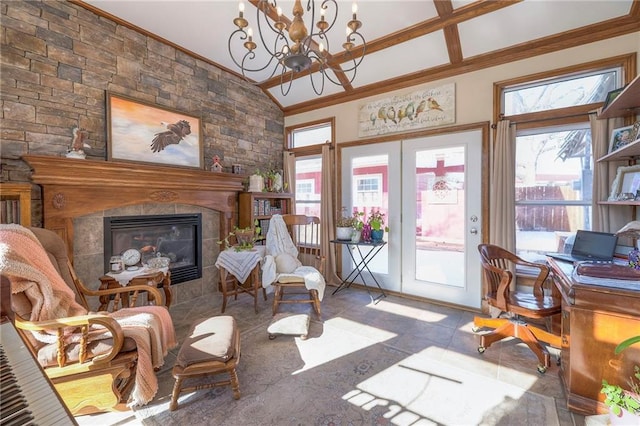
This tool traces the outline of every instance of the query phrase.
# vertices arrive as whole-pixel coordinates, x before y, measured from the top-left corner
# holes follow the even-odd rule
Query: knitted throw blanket
[[[0,225],[0,273],[8,277],[11,282],[12,295],[23,291],[32,304],[31,321],[40,321],[88,314],[87,310],[75,301],[75,294],[56,270],[43,247],[31,231],[19,225]],[[138,355],[135,384],[129,400],[129,407],[148,403],[156,395],[158,384],[154,369],[162,366],[169,350],[177,345],[173,324],[167,308],[159,306],[145,306],[143,307],[127,308],[111,313],[102,313],[113,317],[121,325],[124,335],[133,339],[136,343]],[[109,332],[100,327],[94,327],[90,332],[90,340],[105,339],[111,337]],[[45,332],[34,332],[35,339],[47,343],[55,342],[56,337]],[[67,342],[76,342],[80,340],[79,334],[70,332],[65,337]]]

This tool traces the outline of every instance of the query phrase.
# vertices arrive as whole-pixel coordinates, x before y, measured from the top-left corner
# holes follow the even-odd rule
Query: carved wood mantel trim
[[[220,219],[220,235],[226,235],[236,221],[238,193],[242,191],[244,176],[226,173],[214,173],[202,170],[131,163],[72,159],[49,156],[27,155],[22,157],[32,168],[32,181],[43,188],[43,206],[44,226],[57,232],[66,242],[72,259],[73,249],[73,218],[99,211],[144,203],[174,203],[200,206],[221,212]]]

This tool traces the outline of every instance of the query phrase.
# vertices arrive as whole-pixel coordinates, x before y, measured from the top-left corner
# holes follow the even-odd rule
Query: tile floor
[[[389,296],[371,310],[349,310],[350,318],[363,312],[359,321],[381,327],[385,324],[376,324],[375,309],[401,309],[404,314],[393,316],[396,320],[405,324],[392,324],[395,329],[405,327],[409,338],[417,319],[421,320],[435,346],[447,351],[447,362],[476,373],[486,375],[508,384],[521,386],[526,382],[527,390],[554,398],[560,425],[582,426],[589,423],[589,418],[568,411],[558,375],[559,367],[554,363],[543,376],[536,372],[537,359],[527,347],[513,339],[496,343],[482,355],[477,352],[478,338],[471,330],[474,316],[472,312],[394,296]],[[221,314],[221,295],[215,294],[174,306],[170,309],[179,341],[183,339],[192,322],[202,318]],[[253,299],[247,295],[240,295],[237,300],[229,299],[225,314],[235,316],[241,330],[252,329],[259,326],[267,327],[272,317],[271,308],[271,294],[266,302],[260,297],[258,314],[253,311]],[[367,305],[371,303],[366,292],[360,288],[352,287],[332,296],[330,286],[322,303],[324,321],[335,317],[351,304]],[[76,418],[80,425],[127,425],[144,424],[131,412],[121,413],[108,413]],[[294,310],[310,313],[312,321],[318,321],[308,305],[284,305],[287,311]],[[167,357],[162,376],[172,379],[166,371],[172,367],[178,350],[174,349]],[[411,350],[412,345],[416,345],[415,339],[407,338],[400,342],[404,350]],[[161,384],[161,391],[170,392],[171,383]],[[533,417],[537,413],[527,413]],[[552,352],[554,359],[557,354]]]

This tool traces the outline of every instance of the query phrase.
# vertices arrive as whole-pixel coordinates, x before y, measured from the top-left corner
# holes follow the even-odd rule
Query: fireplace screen
[[[105,272],[111,268],[109,263],[111,256],[118,255],[131,248],[138,250],[141,254],[141,263],[145,265],[149,258],[159,256],[168,257],[170,261],[171,280],[172,284],[198,279],[202,276],[201,219],[201,214],[181,214],[177,215],[133,216],[104,217],[104,250]]]

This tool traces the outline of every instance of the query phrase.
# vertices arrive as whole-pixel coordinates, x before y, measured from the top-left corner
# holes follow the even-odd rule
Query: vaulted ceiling
[[[360,30],[366,41],[366,48],[358,44],[352,51],[356,56],[364,54],[363,60],[352,83],[340,87],[326,81],[322,95],[317,95],[313,90],[308,72],[295,75],[290,92],[285,97],[281,92],[281,76],[265,71],[251,77],[281,108],[288,115],[402,88],[617,36],[640,31],[640,0],[480,0],[474,1],[452,0],[358,0],[357,18],[363,24]],[[238,16],[238,0],[73,0],[79,4],[164,41],[233,73],[242,75],[229,54],[229,37],[236,28],[232,20]],[[338,1],[339,9],[336,24],[328,38],[330,60],[334,67],[348,68],[348,64],[340,62],[348,58],[343,49],[346,23],[351,17],[351,1]],[[257,33],[255,0],[246,0],[244,16]],[[293,1],[277,1],[286,20],[292,18]],[[305,25],[310,28],[311,12],[306,12],[307,0],[303,0]],[[313,78],[318,82],[321,75],[311,68]],[[256,49],[258,60],[266,58]]]

